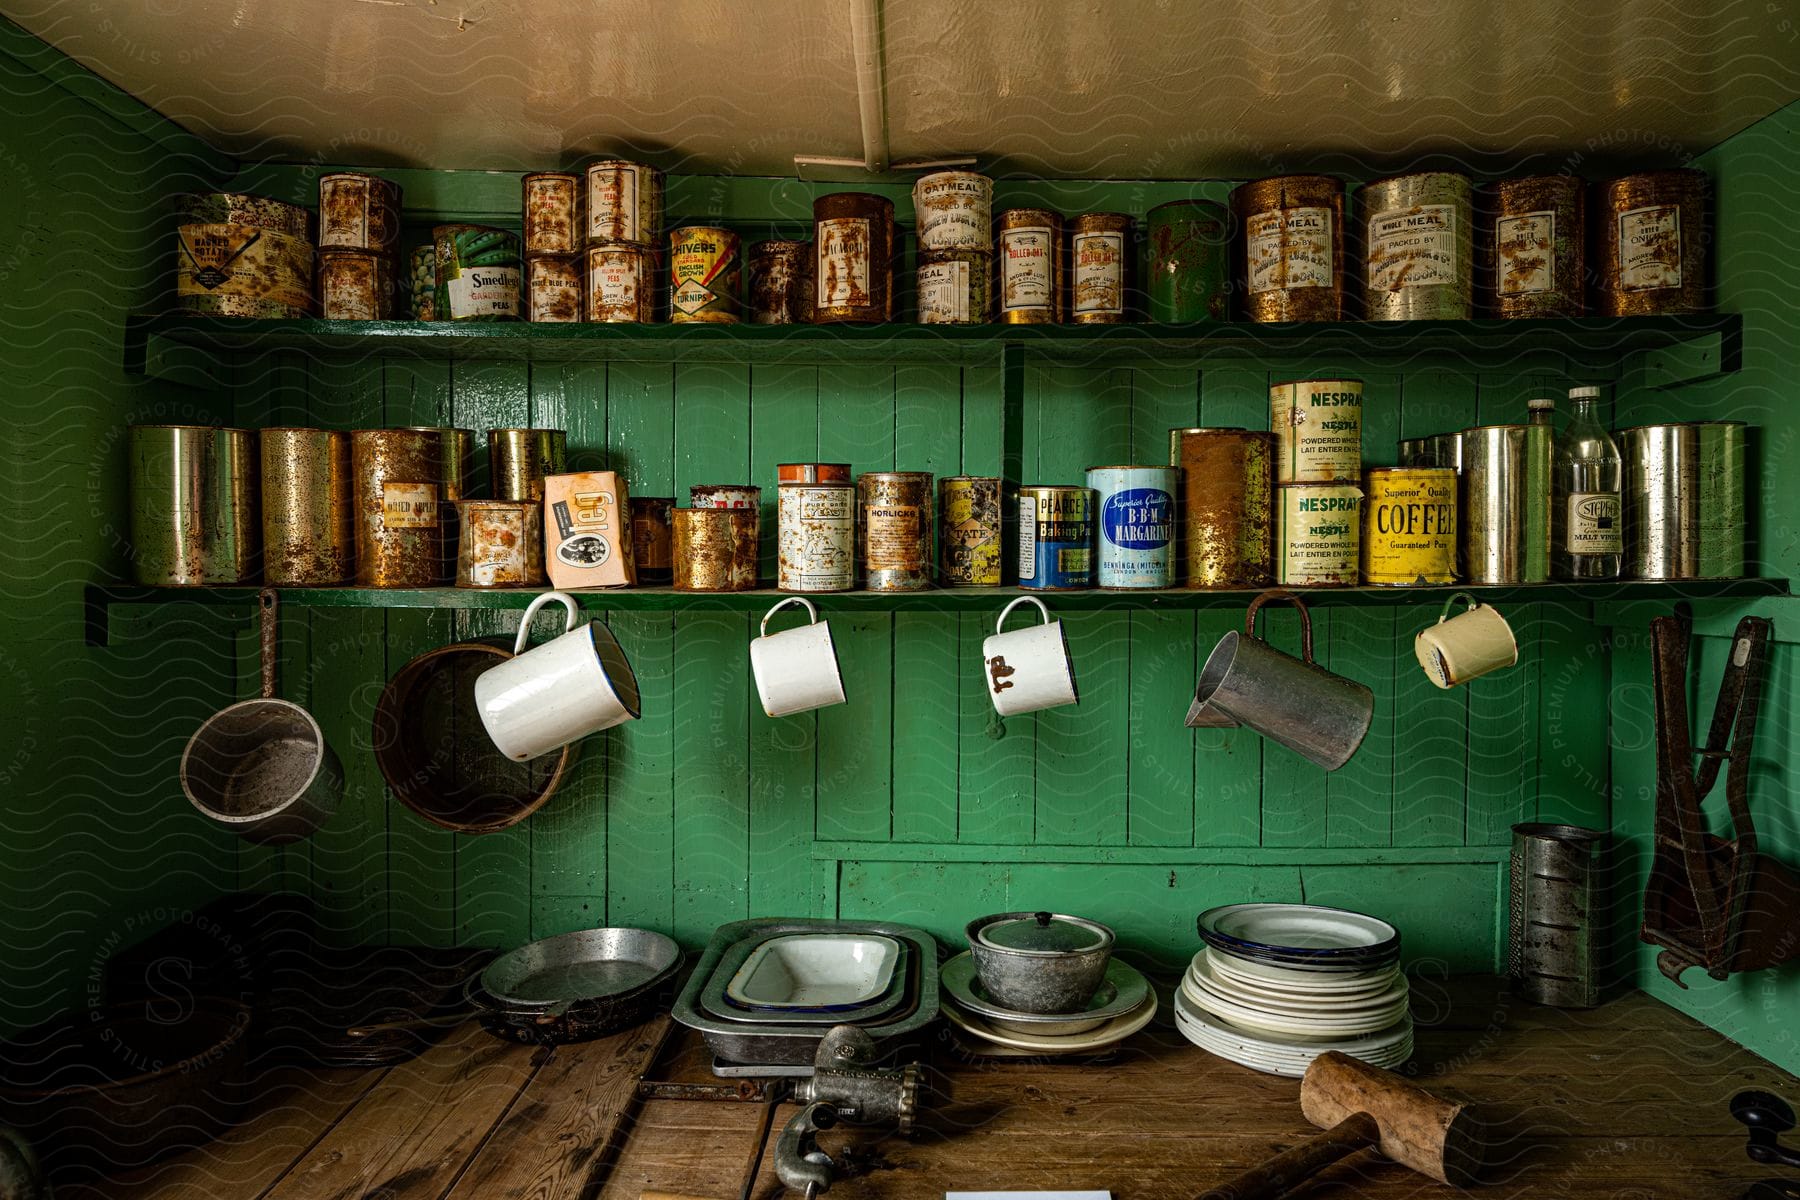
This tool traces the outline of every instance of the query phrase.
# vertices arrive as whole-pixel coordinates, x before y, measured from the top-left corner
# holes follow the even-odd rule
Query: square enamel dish
[[[726,996],[737,1003],[760,1009],[819,1009],[831,1006],[862,1006],[876,999],[887,990],[899,957],[899,945],[894,939],[877,935],[841,934],[808,934],[773,937],[756,948],[726,986]]]

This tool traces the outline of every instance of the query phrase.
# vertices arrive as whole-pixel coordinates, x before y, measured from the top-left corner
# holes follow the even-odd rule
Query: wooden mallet
[[[1335,1051],[1314,1059],[1301,1082],[1301,1108],[1308,1121],[1328,1131],[1294,1147],[1223,1186],[1205,1193],[1199,1200],[1276,1200],[1337,1160],[1366,1149],[1376,1148],[1386,1157],[1438,1181],[1460,1187],[1474,1183],[1485,1163],[1488,1147],[1486,1133],[1475,1114],[1466,1105],[1438,1098],[1395,1074]]]

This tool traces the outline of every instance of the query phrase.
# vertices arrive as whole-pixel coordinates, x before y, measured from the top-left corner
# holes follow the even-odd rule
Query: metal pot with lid
[[[995,914],[972,921],[965,930],[981,984],[994,1002],[1022,1012],[1048,1014],[1081,1010],[1103,980],[1115,941],[1113,930],[1100,923],[1079,917],[1042,911]]]

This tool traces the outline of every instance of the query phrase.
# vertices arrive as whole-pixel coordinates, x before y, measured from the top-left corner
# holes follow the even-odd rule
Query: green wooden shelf
[[[1465,591],[1491,604],[1551,603],[1568,605],[1785,596],[1789,590],[1786,579],[1746,579],[1673,583],[1629,582],[1474,587],[1455,585],[1402,588],[1296,588],[1310,606],[1441,606],[1450,595]],[[1187,611],[1244,608],[1256,590],[1183,590],[1030,592],[1009,588],[936,589],[910,593],[852,592],[808,594],[823,614],[882,612],[996,613],[1010,598],[1036,594],[1055,612]],[[545,589],[470,590],[466,589],[280,588],[284,608],[520,610]],[[787,592],[770,589],[736,593],[693,593],[664,588],[587,590],[574,593],[591,612],[638,612],[653,611],[762,613]],[[162,588],[93,584],[86,589],[88,643],[106,645],[110,608],[120,605],[187,604],[251,608],[259,592],[254,587]]]

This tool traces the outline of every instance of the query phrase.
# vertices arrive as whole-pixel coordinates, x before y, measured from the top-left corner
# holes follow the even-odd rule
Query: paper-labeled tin
[[[1344,238],[1344,186],[1341,180],[1324,175],[1298,175],[1267,178],[1242,184],[1231,192],[1230,203],[1237,225],[1234,280],[1245,316],[1255,322],[1332,321],[1343,318]]]
[[[1002,480],[998,477],[950,476],[938,480],[938,583],[945,587],[998,587],[1002,581]]]
[[[336,172],[320,176],[318,188],[318,247],[367,251],[392,258],[398,255],[401,235],[402,191],[398,184],[372,175],[350,172]]]
[[[1640,173],[1614,180],[1600,188],[1595,223],[1599,316],[1619,316],[1691,313],[1705,311],[1707,291],[1707,174],[1694,169],[1671,169]]]
[[[504,230],[479,225],[450,224],[433,227],[437,277],[435,308],[437,320],[466,321],[519,320],[522,313],[519,243],[517,235]]]
[[[777,465],[777,482],[826,483],[852,482],[852,469],[849,463],[782,463]]]
[[[635,582],[635,537],[631,525],[632,504],[625,478],[616,471],[598,470],[547,476],[544,481],[545,563],[553,588],[624,587]]]
[[[997,216],[997,237],[995,298],[998,320],[1004,324],[1061,323],[1065,314],[1066,262],[1062,217],[1049,209],[1007,209]]]
[[[276,427],[259,431],[264,581],[273,586],[330,586],[348,583],[354,575],[354,546],[351,436],[348,432],[311,428]]]
[[[914,591],[929,588],[933,564],[933,476],[925,472],[866,472],[858,477],[856,523],[857,557],[864,586],[870,591]]]
[[[461,500],[456,502],[459,531],[455,586],[462,588],[495,588],[535,586],[546,583],[543,558],[542,506],[539,502],[495,500]]]
[[[670,236],[670,321],[674,323],[737,323],[741,313],[741,266],[738,235],[730,230],[716,227],[690,226],[673,231]]]
[[[1477,257],[1480,309],[1497,317],[1577,317],[1583,315],[1586,278],[1585,182],[1575,175],[1541,175],[1499,181],[1484,187],[1478,217]]]
[[[893,272],[898,244],[893,202],[874,194],[850,192],[824,195],[814,199],[814,244],[815,321],[821,323],[846,322],[879,322],[893,319],[894,305]]]
[[[1358,190],[1363,272],[1362,289],[1364,316],[1367,320],[1466,319],[1472,315],[1473,266],[1472,186],[1468,176],[1451,172],[1426,172],[1377,180]]]
[[[1179,473],[1170,466],[1094,466],[1086,469],[1087,488],[1093,493],[1094,519],[1094,580],[1097,587],[1109,589],[1164,588],[1171,586],[1173,577],[1175,501]]]
[[[219,427],[158,425],[128,428],[131,559],[135,581],[146,586],[192,586],[238,584],[256,578],[261,533],[257,518],[257,448],[255,431]]]
[[[542,502],[544,496],[544,481],[547,476],[566,474],[567,436],[565,430],[545,428],[498,428],[488,431],[489,473],[494,497],[501,500]]]
[[[382,588],[436,586],[450,582],[449,562],[444,552],[445,432],[434,429],[383,429],[352,431],[352,471],[355,511],[356,577],[357,586]]]
[[[582,287],[583,266],[580,258],[574,255],[562,256],[538,255],[525,258],[525,297],[528,321],[542,323],[574,323],[583,319]]]
[[[923,251],[916,272],[918,322],[922,324],[979,324],[989,322],[992,278],[991,254],[984,250]]]
[[[616,159],[605,159],[587,165],[584,171],[584,200],[586,237],[589,242],[632,242],[648,246],[657,246],[662,232],[664,182],[663,173],[647,165]]]
[[[183,310],[206,315],[265,318],[299,318],[313,313],[313,249],[308,237],[310,215],[306,209],[270,198],[240,193],[198,193],[179,196],[175,203],[177,226],[176,305]]]
[[[1089,213],[1077,216],[1071,222],[1071,312],[1074,323],[1123,323],[1126,319],[1131,221],[1128,215],[1116,213]]]
[[[321,249],[316,257],[320,315],[326,320],[391,320],[395,316],[396,290],[393,259],[388,256],[361,250]]]
[[[690,485],[690,506],[699,509],[735,509],[760,511],[761,488],[755,485],[741,484],[709,485]]]
[[[814,291],[813,247],[811,243],[794,240],[766,240],[753,244],[748,255],[750,322],[756,324],[787,324],[810,323],[815,305]]]
[[[1276,441],[1274,433],[1233,428],[1203,427],[1170,430],[1170,464],[1180,469],[1178,519],[1181,536],[1177,570],[1183,586],[1191,588],[1245,588],[1269,586],[1274,581],[1273,518]]]
[[[656,256],[648,247],[626,242],[591,243],[584,252],[585,294],[585,319],[591,323],[651,323],[656,318],[655,295]]]
[[[1085,589],[1093,586],[1093,492],[1087,487],[1056,485],[1036,485],[1020,487],[1017,559],[1019,587],[1035,590],[1066,590]]]
[[[414,248],[408,258],[409,267],[408,280],[410,295],[410,317],[416,321],[431,321],[437,319],[435,300],[436,294],[436,252],[434,243],[428,242]]]
[[[535,172],[522,178],[522,244],[525,255],[579,256],[586,238],[581,219],[581,175],[561,172]]]
[[[1181,200],[1158,205],[1147,213],[1148,255],[1147,307],[1151,322],[1186,323],[1229,320],[1231,229],[1230,214],[1224,206],[1206,200]]]
[[[778,550],[778,587],[785,592],[825,592],[849,590],[855,586],[855,535],[856,489],[848,482],[795,482],[778,483],[777,528]]]
[[[923,175],[913,184],[913,197],[918,245],[920,252],[970,250],[987,252],[992,249],[991,214],[993,180],[974,171],[946,170]]]
[[[644,585],[667,585],[673,579],[673,543],[672,516],[676,501],[671,497],[630,497],[630,525],[637,579],[637,583]]]
[[[678,591],[722,592],[755,590],[758,579],[758,514],[742,509],[677,508],[673,510],[673,584]]]
[[[1359,581],[1362,490],[1356,483],[1283,483],[1276,488],[1275,535],[1277,550],[1277,582],[1285,586],[1353,586]]]
[[[1745,572],[1746,425],[1736,422],[1687,422],[1634,427],[1620,431],[1619,442],[1623,462],[1624,574],[1628,579],[1667,580],[1740,578]]]
[[[1320,379],[1279,383],[1270,388],[1271,428],[1277,439],[1277,483],[1353,481],[1361,478],[1362,381],[1347,379]]]
[[[1383,468],[1370,468],[1364,474],[1363,529],[1361,549],[1363,579],[1367,583],[1384,587],[1454,583],[1458,529],[1457,477],[1455,471],[1439,468]]]

